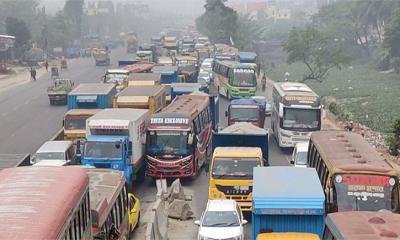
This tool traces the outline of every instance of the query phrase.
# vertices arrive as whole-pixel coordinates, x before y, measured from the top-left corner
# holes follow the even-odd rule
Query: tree
[[[63,11],[65,18],[66,22],[70,27],[72,31],[73,36],[71,37],[76,38],[80,38],[81,34],[81,26],[83,18],[83,10],[84,0],[67,0],[64,6],[64,10]]]
[[[266,26],[261,24],[260,22],[252,19],[247,15],[243,16],[239,16],[238,21],[238,25],[236,33],[233,37],[234,42],[236,46],[237,47],[242,50],[246,50],[250,51],[252,47],[252,42],[255,41],[261,40],[265,34],[266,28]]]
[[[24,21],[16,18],[11,17],[7,17],[5,21],[6,25],[6,30],[7,34],[15,36],[16,40],[15,41],[15,46],[17,49],[26,46],[29,42],[31,38],[31,34],[29,29]]]
[[[392,129],[389,136],[386,140],[389,146],[389,151],[391,155],[398,156],[400,153],[400,119],[397,119],[393,124]]]
[[[288,40],[284,45],[284,49],[288,54],[287,62],[290,64],[299,61],[304,63],[309,71],[308,75],[303,77],[303,81],[310,80],[316,80],[322,82],[332,68],[336,68],[340,69],[345,64],[349,62],[349,59],[340,45],[340,41],[325,33],[319,30],[314,25],[307,25],[304,29],[298,28],[293,28],[290,32]]]
[[[224,43],[229,44],[231,38],[235,36],[237,30],[238,24],[238,16],[236,12],[231,8],[228,7],[223,3],[227,0],[207,0],[205,6],[205,13],[196,19],[196,25],[198,30],[203,34],[209,37],[211,41],[220,43]]]
[[[389,51],[389,52],[392,57],[400,57],[400,10],[394,14],[390,20],[388,25],[385,28],[385,32],[384,37],[385,35],[384,42],[384,47],[390,50]]]

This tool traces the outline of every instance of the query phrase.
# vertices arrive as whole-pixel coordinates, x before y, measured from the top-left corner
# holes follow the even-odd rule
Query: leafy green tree
[[[388,48],[391,56],[394,57],[400,57],[400,10],[394,14],[389,22],[389,23],[385,28],[385,30],[384,47]]]
[[[66,24],[69,25],[70,30],[71,28],[71,33],[73,34],[72,38],[80,38],[81,34],[81,27],[84,13],[83,10],[84,0],[67,0],[64,6],[63,13],[65,17]]]
[[[230,39],[234,37],[236,33],[238,25],[238,16],[236,12],[231,8],[228,7],[223,3],[227,0],[207,0],[205,6],[205,13],[196,19],[196,25],[198,30],[203,34],[209,37],[211,41],[221,43],[230,44]]]
[[[341,69],[341,67],[349,62],[349,59],[340,45],[340,41],[338,41],[330,35],[318,30],[314,25],[307,25],[304,29],[298,28],[293,28],[290,33],[288,40],[284,45],[284,49],[288,54],[287,62],[290,64],[298,61],[304,63],[309,71],[308,75],[304,76],[302,80],[304,81],[309,80],[316,80],[322,82],[332,68],[336,68]]]
[[[15,48],[20,48],[28,44],[31,38],[31,34],[26,24],[23,20],[16,18],[11,17],[7,17],[5,21],[7,34],[12,35],[16,37],[15,44]]]
[[[252,47],[252,42],[255,41],[261,40],[265,34],[266,29],[267,30],[266,26],[261,24],[261,22],[250,18],[249,18],[248,14],[243,16],[239,16],[238,21],[238,27],[236,33],[233,37],[234,42],[236,46],[237,47],[242,50],[244,50],[251,51]]]

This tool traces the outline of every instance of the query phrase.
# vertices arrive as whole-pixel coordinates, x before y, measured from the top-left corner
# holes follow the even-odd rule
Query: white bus
[[[294,147],[296,143],[301,142],[308,141],[312,132],[321,130],[321,108],[320,97],[306,85],[302,83],[292,82],[280,82],[274,84],[272,96],[273,98],[273,103],[271,117],[271,128],[275,136],[280,147]]]

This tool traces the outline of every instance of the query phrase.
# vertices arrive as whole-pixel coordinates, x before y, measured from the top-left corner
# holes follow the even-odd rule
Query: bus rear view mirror
[[[193,144],[193,135],[191,132],[188,136],[188,141],[187,141],[189,145]]]

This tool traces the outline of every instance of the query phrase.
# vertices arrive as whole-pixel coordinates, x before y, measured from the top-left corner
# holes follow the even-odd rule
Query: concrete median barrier
[[[167,240],[168,238],[168,212],[165,206],[165,203],[163,199],[160,198],[156,200],[151,209],[149,222],[147,224],[145,240]]]

